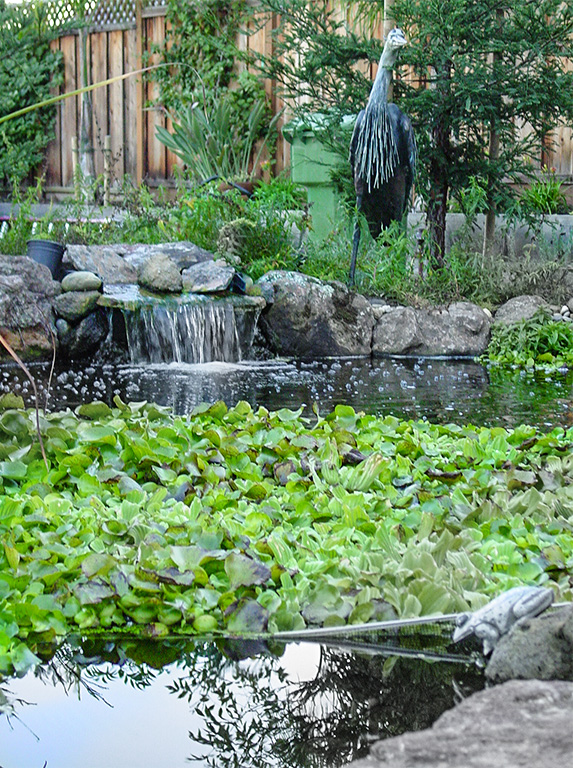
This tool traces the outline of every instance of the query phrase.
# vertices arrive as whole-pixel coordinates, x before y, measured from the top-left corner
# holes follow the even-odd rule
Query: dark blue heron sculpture
[[[400,49],[408,43],[402,31],[396,27],[388,34],[366,108],[359,113],[354,129],[350,146],[350,162],[354,179],[357,211],[365,216],[371,235],[375,240],[392,221],[402,221],[406,212],[415,174],[416,158],[416,148],[412,126],[408,117],[393,103],[388,103],[388,92],[393,70]],[[349,282],[353,285],[361,231],[358,216],[354,230]]]

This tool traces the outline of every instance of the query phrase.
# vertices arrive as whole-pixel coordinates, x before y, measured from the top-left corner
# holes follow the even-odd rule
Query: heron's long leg
[[[357,198],[357,212],[353,236],[353,242],[349,276],[349,285],[352,286],[354,285],[355,270],[361,234],[361,228],[359,214],[363,197],[360,194]]]

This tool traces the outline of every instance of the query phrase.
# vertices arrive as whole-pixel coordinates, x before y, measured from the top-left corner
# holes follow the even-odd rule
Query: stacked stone
[[[561,308],[560,313],[561,319],[568,322],[573,322],[573,295]]]
[[[86,271],[75,271],[66,275],[61,282],[62,293],[53,300],[53,308],[56,318],[56,329],[60,350],[66,357],[79,358],[88,356],[97,350],[109,332],[109,321],[106,313],[98,304],[102,289],[102,279],[94,273]]]

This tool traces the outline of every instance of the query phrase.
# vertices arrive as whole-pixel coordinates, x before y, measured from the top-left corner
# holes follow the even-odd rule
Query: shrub
[[[44,7],[41,2],[15,6],[7,6],[5,0],[0,0],[0,93],[0,115],[6,116],[20,109],[49,97],[51,88],[59,86],[63,82],[61,53],[50,49],[50,41],[55,35],[46,22]],[[0,184],[24,180],[43,160],[45,149],[52,138],[55,109],[52,107],[34,111],[0,125]]]
[[[553,320],[550,314],[544,310],[540,310],[531,318],[512,325],[497,324],[493,326],[491,339],[487,352],[487,358],[490,362],[521,367],[550,366],[549,367],[573,366],[573,327],[565,321]]]

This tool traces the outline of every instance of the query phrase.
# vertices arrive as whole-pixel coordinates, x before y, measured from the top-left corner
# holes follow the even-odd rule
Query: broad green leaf
[[[80,405],[76,410],[76,413],[80,416],[92,420],[102,419],[112,415],[112,411],[106,403],[99,401],[93,401],[93,402]]]
[[[268,622],[268,612],[264,607],[254,600],[246,600],[239,603],[237,607],[230,615],[227,622],[227,630],[232,633],[242,634],[249,633],[262,633],[266,631]]]
[[[232,551],[225,559],[224,566],[230,582],[230,589],[234,591],[241,586],[250,586],[263,584],[270,579],[271,573],[270,569],[263,563]]]
[[[20,461],[0,461],[0,476],[10,479],[15,479],[20,480],[25,478],[27,474],[27,465]]]
[[[91,578],[98,573],[104,576],[113,568],[117,566],[117,561],[110,555],[103,553],[100,554],[92,553],[83,560],[81,566],[82,571],[86,577]]]

